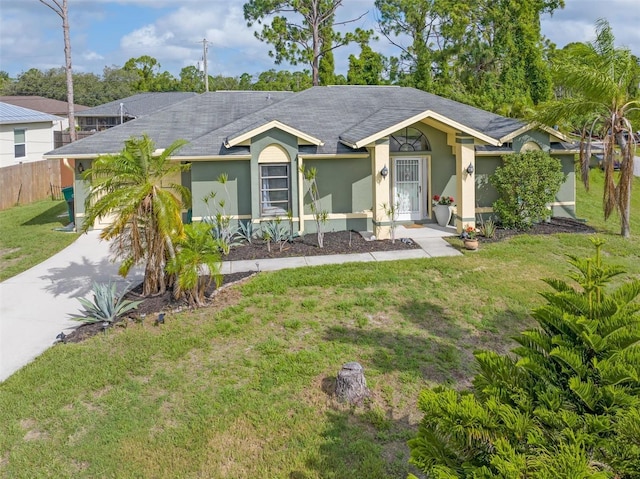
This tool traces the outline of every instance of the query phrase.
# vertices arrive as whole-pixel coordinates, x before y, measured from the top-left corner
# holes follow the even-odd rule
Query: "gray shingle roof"
[[[54,122],[61,121],[63,118],[45,113],[2,102],[0,102],[0,124],[34,123],[43,122]]]
[[[196,96],[198,93],[188,92],[151,92],[137,94],[120,100],[116,100],[96,107],[86,109],[81,111],[76,114],[77,117],[119,117],[121,110],[120,104],[122,104],[123,114],[128,118],[137,118],[141,116],[150,114],[174,104]]]
[[[177,156],[198,156],[234,154],[247,148],[224,148],[226,138],[232,138],[271,121],[275,120],[323,141],[323,146],[302,146],[301,151],[320,154],[353,153],[353,149],[343,144],[341,140],[353,144],[425,111],[430,110],[496,140],[523,127],[524,123],[411,88],[386,87],[336,86],[332,87],[315,87],[298,93],[284,92],[248,92],[236,91],[207,93],[175,104],[151,115],[128,122],[56,150],[51,154],[60,155],[114,153],[121,150],[125,139],[147,133],[159,148],[164,148],[176,139],[183,138],[190,142],[177,152]]]
[[[15,96],[0,96],[0,102],[6,103],[54,115],[67,117],[68,113],[68,102],[47,98],[40,96],[29,96],[17,95]],[[77,104],[74,104],[74,111],[76,114],[80,111],[88,109],[89,107]]]

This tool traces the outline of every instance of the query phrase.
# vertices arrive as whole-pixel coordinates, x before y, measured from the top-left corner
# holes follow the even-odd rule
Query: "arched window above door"
[[[421,131],[416,128],[411,127],[407,127],[390,135],[390,143],[389,147],[391,152],[431,151],[431,147],[428,139]]]

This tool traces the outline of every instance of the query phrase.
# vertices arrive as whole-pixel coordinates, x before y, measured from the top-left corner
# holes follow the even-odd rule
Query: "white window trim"
[[[292,192],[291,187],[291,172],[290,163],[264,163],[260,165],[260,216],[263,218],[275,217],[280,216],[285,216],[291,208],[291,203],[292,199],[291,196]],[[285,191],[286,189],[287,193],[286,209],[281,208],[283,212],[279,214],[273,214],[269,211],[265,212],[265,202],[263,194],[267,191]],[[286,178],[287,182],[287,188],[273,189],[274,188],[265,189],[263,186],[263,168],[270,168],[273,167],[286,167],[287,171],[287,176],[269,176],[268,178],[278,179],[279,178]],[[277,204],[284,204],[284,201],[278,201]]]
[[[27,157],[27,143],[26,139],[27,133],[27,129],[25,128],[17,128],[15,129],[14,130],[14,158],[17,159],[22,159]],[[21,143],[16,142],[16,133],[22,131],[24,137],[24,141]],[[21,145],[24,147],[24,154],[19,156],[16,155],[16,147]]]

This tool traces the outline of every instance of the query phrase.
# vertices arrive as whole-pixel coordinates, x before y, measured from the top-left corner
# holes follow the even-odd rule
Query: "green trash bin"
[[[65,200],[67,202],[68,208],[69,221],[72,223],[74,222],[74,192],[73,187],[66,187],[61,189]]]

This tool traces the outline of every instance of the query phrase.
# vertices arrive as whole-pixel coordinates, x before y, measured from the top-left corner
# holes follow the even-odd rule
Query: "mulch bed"
[[[282,249],[277,245],[272,243],[269,249],[266,243],[259,241],[233,248],[227,256],[223,257],[223,261],[252,260],[292,257],[340,254],[350,254],[383,251],[406,250],[420,248],[413,242],[403,242],[399,237],[394,243],[389,240],[366,241],[358,232],[330,232],[325,234],[324,247],[319,249],[316,235],[307,235],[283,245]],[[170,291],[153,297],[141,298],[141,285],[127,293],[126,299],[143,301],[129,318],[116,323],[115,327],[124,321],[137,321],[149,317],[153,322],[159,312],[173,312],[190,308],[186,301],[174,299]],[[561,233],[580,233],[584,234],[595,233],[594,229],[582,222],[565,218],[553,218],[548,222],[543,222],[526,231],[512,230],[498,228],[493,238],[479,237],[480,243],[487,243],[501,241],[523,233],[538,235]],[[80,326],[64,338],[64,342],[78,342],[105,331],[101,324],[88,324]],[[255,272],[223,275],[223,282],[218,292],[213,281],[206,294],[210,298],[229,286],[256,274]]]

